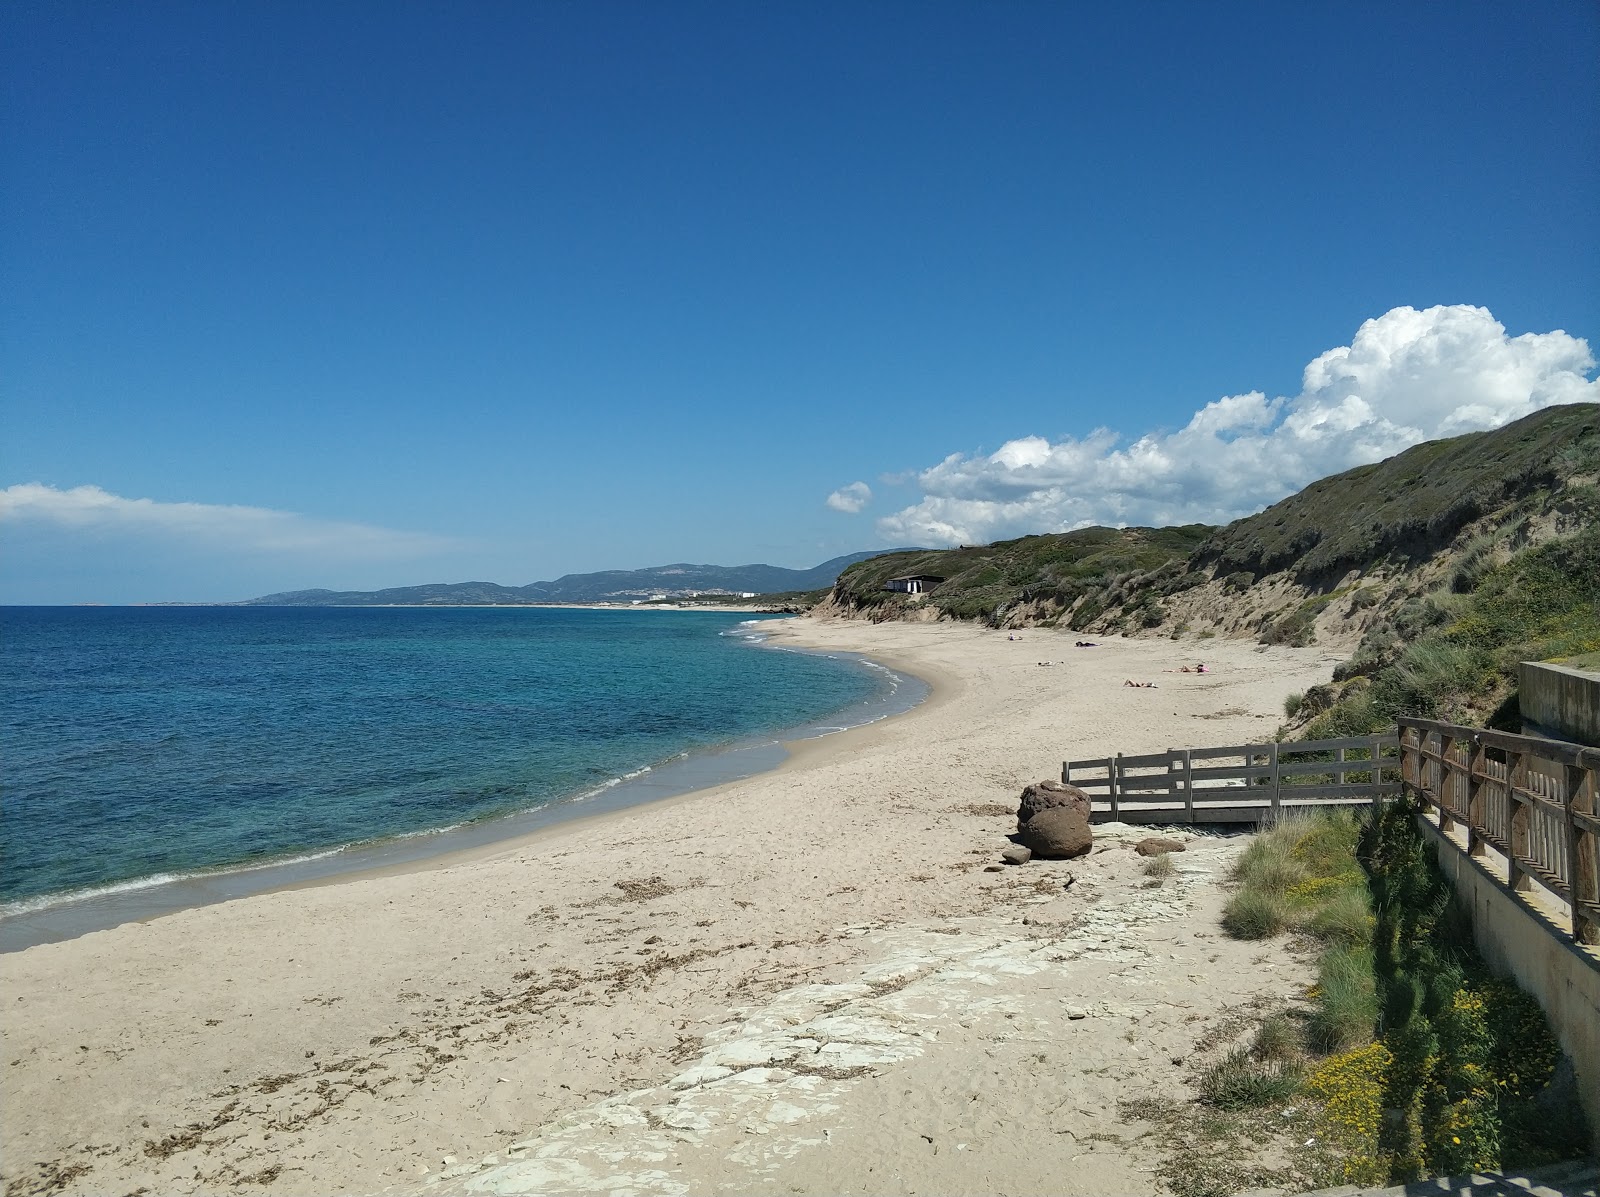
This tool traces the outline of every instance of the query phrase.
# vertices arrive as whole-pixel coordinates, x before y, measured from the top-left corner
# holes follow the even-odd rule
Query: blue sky
[[[1586,0],[1511,5],[890,3],[36,4],[0,6],[5,137],[0,140],[0,602],[224,600],[302,586],[362,587],[480,578],[518,584],[571,572],[685,561],[806,565],[856,549],[1120,522],[1233,518],[1325,473],[1442,433],[1496,425],[1545,403],[1592,399],[1600,322],[1600,8]]]

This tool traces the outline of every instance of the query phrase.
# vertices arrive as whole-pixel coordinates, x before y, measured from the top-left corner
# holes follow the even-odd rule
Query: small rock
[[[1005,864],[1014,865],[1021,865],[1027,863],[1032,857],[1032,851],[1026,846],[1012,845],[1002,850],[1001,859]]]
[[[1173,838],[1157,837],[1146,837],[1133,846],[1135,850],[1141,856],[1148,857],[1186,851],[1185,842]]]
[[[442,1159],[442,1166],[449,1167],[456,1165],[458,1161],[457,1157],[450,1155],[445,1155]]]
[[[1005,868],[1005,865],[993,864],[984,867],[983,871],[987,873],[994,873],[1003,872]]]
[[[1075,1021],[1088,1018],[1088,1012],[1081,1007],[1069,1005],[1065,1007],[1064,1012],[1067,1019]]]

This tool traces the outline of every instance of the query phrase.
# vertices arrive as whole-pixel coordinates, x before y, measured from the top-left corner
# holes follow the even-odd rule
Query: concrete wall
[[[1519,668],[1519,705],[1525,733],[1566,740],[1600,748],[1600,674],[1547,663],[1523,662]]]
[[[1514,899],[1504,880],[1503,863],[1495,857],[1475,858],[1427,817],[1417,817],[1425,838],[1434,845],[1441,868],[1453,884],[1458,901],[1470,909],[1477,947],[1491,970],[1513,979],[1540,1003],[1560,1044],[1574,1064],[1581,1101],[1593,1144],[1600,1145],[1600,954],[1573,944],[1564,926]]]

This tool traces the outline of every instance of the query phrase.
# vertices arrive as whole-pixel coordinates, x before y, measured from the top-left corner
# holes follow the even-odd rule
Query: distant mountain
[[[438,583],[370,591],[339,591],[315,589],[277,593],[249,600],[242,605],[304,606],[465,605],[530,605],[542,603],[627,602],[659,595],[674,599],[704,594],[775,594],[818,590],[831,587],[846,567],[893,550],[875,550],[840,556],[805,571],[759,564],[732,567],[681,563],[636,570],[568,575],[515,588],[490,582]]]

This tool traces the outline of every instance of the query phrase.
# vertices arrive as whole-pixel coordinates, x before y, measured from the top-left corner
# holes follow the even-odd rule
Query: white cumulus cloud
[[[1423,440],[1497,427],[1555,403],[1600,402],[1600,382],[1588,378],[1596,363],[1585,340],[1560,331],[1511,336],[1486,308],[1458,305],[1417,309],[1401,306],[1363,324],[1349,345],[1326,351],[1305,367],[1299,395],[1269,399],[1259,390],[1210,402],[1176,432],[1149,433],[1124,446],[1122,437],[1105,428],[1055,443],[1036,435],[1014,439],[989,455],[954,454],[915,475],[922,501],[877,521],[879,533],[890,543],[967,543],[1095,525],[1155,525],[1223,522],[1252,513],[1322,476],[1383,459]]]
[[[0,489],[0,523],[32,525],[72,532],[153,535],[171,541],[238,553],[289,554],[370,561],[406,559],[454,547],[454,542],[441,537],[349,522],[323,520],[291,512],[257,507],[130,499],[89,484],[65,489],[38,483],[23,483]]]
[[[827,506],[834,510],[850,514],[859,513],[872,498],[871,488],[864,482],[858,481],[849,484],[831,493],[826,500]]]

